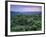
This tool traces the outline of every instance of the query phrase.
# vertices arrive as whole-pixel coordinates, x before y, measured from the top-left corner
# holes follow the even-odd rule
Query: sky
[[[40,12],[42,10],[41,6],[37,6],[25,5],[10,5],[10,11],[21,12]]]

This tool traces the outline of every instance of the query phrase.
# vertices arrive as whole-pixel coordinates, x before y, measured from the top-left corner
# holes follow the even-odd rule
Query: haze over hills
[[[11,16],[16,16],[17,14],[24,15],[31,15],[36,14],[34,15],[38,14],[37,15],[41,14],[41,12],[17,12],[11,11],[10,14],[11,12]]]

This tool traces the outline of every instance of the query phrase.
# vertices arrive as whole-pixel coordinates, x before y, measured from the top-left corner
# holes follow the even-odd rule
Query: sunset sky
[[[21,12],[37,12],[35,11],[40,12],[42,10],[41,6],[37,6],[25,5],[11,5],[10,7],[10,11]]]

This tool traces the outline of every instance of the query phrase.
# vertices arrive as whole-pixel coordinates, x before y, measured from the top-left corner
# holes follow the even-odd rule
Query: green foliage
[[[41,15],[18,15],[11,17],[11,31],[13,32],[26,31],[36,31],[41,30]]]

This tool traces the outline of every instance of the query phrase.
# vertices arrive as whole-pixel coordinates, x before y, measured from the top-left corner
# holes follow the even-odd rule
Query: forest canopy
[[[23,15],[19,14],[15,16],[11,16],[11,31],[13,32],[26,31],[37,31],[41,30],[41,22],[42,24],[41,19],[41,15]]]

